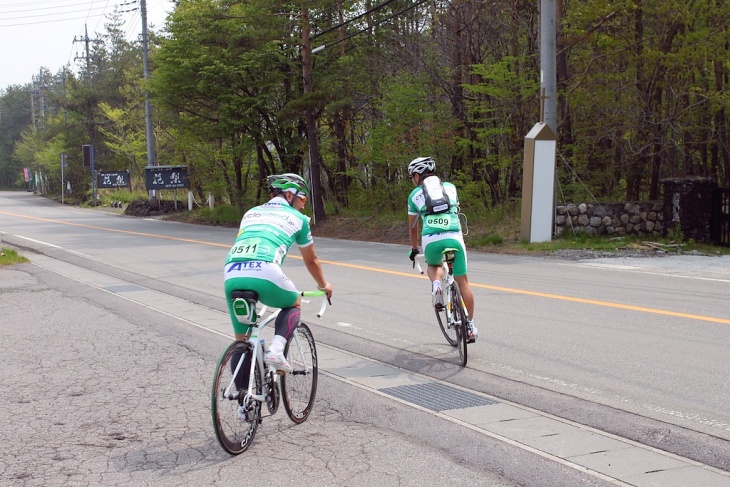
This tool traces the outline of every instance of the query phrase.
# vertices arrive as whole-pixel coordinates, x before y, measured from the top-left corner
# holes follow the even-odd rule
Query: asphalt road
[[[275,485],[294,477],[303,485],[423,485],[435,483],[474,485],[615,485],[617,481],[558,462],[527,448],[483,434],[468,426],[359,388],[334,373],[322,375],[315,416],[295,428],[282,413],[265,421],[251,451],[233,460],[217,448],[209,422],[208,389],[216,359],[228,339],[96,287],[31,264],[0,270],[1,358],[3,384],[0,438],[8,459],[0,469],[0,485],[191,485],[205,482],[232,486],[245,471],[267,472],[262,485]],[[470,348],[469,368],[460,370],[428,312],[427,282],[412,273],[402,247],[321,239],[316,244],[329,280],[336,285],[335,304],[314,329],[321,344],[535,410],[723,470],[730,470],[728,398],[728,261],[723,258],[693,258],[575,262],[470,254],[470,278],[477,293],[481,340]],[[221,261],[233,236],[229,230],[134,219],[60,206],[25,193],[0,193],[0,226],[5,244],[16,245],[31,257],[41,255],[214,310],[223,310]],[[286,261],[287,274],[304,287],[310,280],[295,253]]]
[[[509,486],[518,484],[505,480],[470,451],[454,447],[457,430],[429,415],[375,396],[365,398],[359,390],[322,375],[313,417],[299,427],[290,422],[283,412],[264,420],[253,446],[242,456],[234,458],[223,452],[213,436],[209,404],[209,390],[217,357],[229,341],[189,326],[182,328],[176,320],[27,264],[0,270],[0,309],[3,315],[0,344],[2,388],[0,430],[3,458],[0,468],[0,486],[109,485],[237,485],[254,483],[264,486],[296,484],[306,486],[422,485],[424,477],[445,486],[457,479],[461,485]],[[463,428],[470,447],[492,448],[489,443]],[[452,439],[445,441],[425,441],[407,432],[416,428],[430,435]]]

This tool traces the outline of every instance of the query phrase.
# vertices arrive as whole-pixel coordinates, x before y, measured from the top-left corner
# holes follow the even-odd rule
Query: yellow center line
[[[532,296],[580,303],[656,314],[726,324],[730,324],[730,319],[726,319],[664,310],[631,305],[574,297],[519,289],[488,285],[470,282],[470,286],[479,288]],[[413,272],[409,273],[351,264],[330,261],[320,260],[323,263],[338,266],[407,277],[426,278]]]
[[[613,308],[703,321],[726,324],[730,324],[730,319],[718,318],[708,316],[691,314],[624,304],[582,298],[511,288],[474,283],[469,283],[472,287],[545,298]],[[0,214],[47,222],[118,233],[156,238],[228,248],[230,245],[204,241],[122,230],[50,219],[29,216],[0,211]],[[319,259],[321,263],[335,266],[412,278],[419,278],[424,279],[427,277],[411,272],[395,271],[379,268]],[[301,260],[301,256],[289,255],[288,257]]]
[[[164,239],[192,243],[230,248],[230,245],[216,243],[182,238],[165,236],[161,235],[130,231],[109,228],[83,224],[75,223],[64,221],[16,214],[3,211],[0,211],[0,214],[35,220],[72,226],[119,233],[140,236]]]

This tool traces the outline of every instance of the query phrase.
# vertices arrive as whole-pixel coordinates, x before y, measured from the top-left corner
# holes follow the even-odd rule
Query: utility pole
[[[32,88],[30,92],[31,110],[31,120],[34,131],[36,130],[35,113],[35,108],[34,93]]]
[[[39,71],[38,82],[39,95],[40,105],[40,118],[41,126],[43,126],[45,117],[45,99],[44,92],[46,87],[44,83],[42,67]]]
[[[64,169],[66,165],[66,153],[62,153],[60,154],[61,162],[61,188],[62,204],[64,204],[65,194]]]
[[[556,26],[556,7],[555,0],[540,0],[540,33],[541,81],[541,121],[545,122],[557,137],[557,113],[556,40],[557,31]]]
[[[74,36],[74,42],[83,42],[85,47],[85,56],[81,57],[76,56],[75,59],[81,59],[85,58],[86,64],[86,77],[87,85],[90,89],[92,81],[90,48],[90,42],[87,25],[85,23],[85,31],[84,38],[78,41]],[[90,141],[91,153],[91,160],[93,161],[93,151],[96,146],[96,136],[94,118],[94,112],[90,95],[87,99],[87,111],[88,133]],[[93,162],[92,161],[91,168],[92,206],[96,206],[95,178]]]
[[[41,68],[38,75],[32,75],[31,100],[31,105],[34,129],[42,129],[44,125],[45,113],[45,106],[44,91],[45,87],[43,79],[43,72]],[[38,101],[38,106],[39,112],[36,119],[35,99],[37,95]]]
[[[149,98],[149,92],[145,86],[145,110],[146,132],[147,156],[147,165],[152,166],[157,165],[155,161],[155,154],[153,134],[152,116],[151,111],[151,104]],[[140,0],[140,4],[142,24],[143,63],[144,77],[146,83],[150,76],[149,64],[149,40],[147,20],[146,0]],[[149,200],[153,199],[154,190],[149,190]]]

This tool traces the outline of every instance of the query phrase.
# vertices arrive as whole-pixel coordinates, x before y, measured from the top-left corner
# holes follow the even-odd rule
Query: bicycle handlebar
[[[420,258],[424,257],[421,255],[423,254],[417,254],[415,257],[413,262],[415,267],[417,266],[419,274],[423,275],[425,273],[424,272],[420,264]]]
[[[303,297],[307,297],[326,296],[326,291],[317,290],[315,291],[304,291],[299,293]],[[320,309],[316,317],[321,318],[325,310],[328,303],[331,305],[330,297],[326,299],[322,299]]]

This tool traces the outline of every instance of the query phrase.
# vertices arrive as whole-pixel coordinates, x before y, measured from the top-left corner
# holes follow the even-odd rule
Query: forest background
[[[143,77],[142,43],[125,41],[118,16],[111,16],[82,64],[54,73],[42,69],[38,81],[0,91],[0,188],[24,188],[23,167],[43,173],[47,193],[61,195],[61,153],[68,154],[64,177],[75,190],[69,201],[91,199],[90,169],[83,167],[81,145],[94,144],[96,170],[130,170],[132,189],[116,191],[112,198],[145,197],[146,138],[145,93],[151,102],[156,165],[187,165],[191,191],[202,206],[210,195],[238,213],[267,197],[262,184],[268,174],[286,172],[302,173],[313,183],[315,220],[345,214],[369,218],[396,214],[405,220],[405,199],[412,186],[405,167],[417,155],[435,157],[438,175],[457,184],[465,213],[478,221],[481,215],[516,215],[521,193],[524,137],[540,118],[539,1],[429,0],[180,0],[161,31],[150,33],[150,79]],[[712,0],[557,0],[557,45],[558,200],[563,201],[635,201],[659,199],[663,177],[708,176],[724,187],[730,183],[729,109],[728,76],[730,72],[730,3]]]

